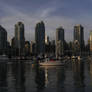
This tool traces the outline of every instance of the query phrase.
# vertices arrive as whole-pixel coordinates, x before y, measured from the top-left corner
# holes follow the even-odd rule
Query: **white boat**
[[[4,55],[0,55],[0,62],[5,61],[6,63],[6,60],[10,59],[6,56],[8,55],[2,54]]]
[[[47,60],[44,62],[39,62],[40,66],[61,66],[65,64],[65,62],[56,60],[55,61],[53,60]]]
[[[77,57],[75,56],[70,57],[73,59],[77,59]]]
[[[78,56],[78,60],[82,60],[82,57],[80,56]]]

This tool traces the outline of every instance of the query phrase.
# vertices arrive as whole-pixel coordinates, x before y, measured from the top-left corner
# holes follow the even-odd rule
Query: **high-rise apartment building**
[[[64,29],[61,27],[60,27],[56,29],[56,58],[61,57],[64,53]]]
[[[24,34],[25,36],[24,31],[24,24],[21,22],[17,22],[19,23],[15,24],[15,37],[14,38],[15,42],[15,46],[16,50],[19,54],[17,55],[24,55],[25,42],[25,38]]]
[[[84,47],[84,29],[82,25],[78,24],[79,25],[74,26],[74,42],[77,40],[79,43],[81,51]]]
[[[7,48],[7,33],[5,29],[0,25],[0,50],[3,50]]]
[[[15,26],[15,48],[22,49],[25,47],[25,43],[24,30],[24,24],[22,22],[18,22]]]
[[[35,38],[36,46],[36,50],[37,54],[44,54],[45,52],[45,26],[43,21],[42,21],[38,23],[37,22],[35,29]]]

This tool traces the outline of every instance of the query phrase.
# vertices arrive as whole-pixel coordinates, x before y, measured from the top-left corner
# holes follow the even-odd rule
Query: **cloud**
[[[50,36],[51,39],[55,39],[56,28],[62,25],[65,30],[65,39],[68,41],[73,40],[73,26],[76,24],[81,24],[85,27],[84,32],[85,30],[85,40],[87,41],[89,37],[89,30],[91,30],[92,28],[91,24],[92,24],[91,18],[92,14],[90,11],[90,9],[88,11],[88,8],[83,6],[85,6],[86,6],[86,3],[83,3],[87,1],[85,1],[82,3],[79,1],[80,0],[73,2],[75,1],[71,0],[71,2],[69,2],[66,0],[62,0],[62,3],[61,0],[52,0],[44,2],[41,1],[38,3],[32,0],[31,1],[33,3],[31,3],[25,1],[23,2],[14,0],[17,2],[10,2],[12,3],[11,5],[9,1],[8,3],[2,2],[0,2],[0,9],[1,13],[0,18],[0,24],[4,26],[2,27],[5,27],[8,33],[8,35],[11,39],[14,35],[14,25],[19,21],[23,21],[25,25],[25,35],[27,40],[34,40],[35,27],[36,23],[42,20],[45,22],[46,30],[46,34]],[[91,10],[92,8],[90,6]],[[82,7],[81,4],[83,5]],[[24,8],[23,6],[24,4]],[[89,1],[88,2],[89,4]],[[17,4],[19,5],[16,5]]]
[[[44,23],[45,21],[46,30],[46,34],[50,36],[51,39],[55,39],[56,28],[60,26],[63,26],[67,31],[67,29],[70,30],[68,33],[69,36],[69,32],[71,32],[71,25],[69,24],[72,24],[73,20],[67,19],[68,18],[53,16],[55,17],[49,17],[45,19],[46,18],[40,18],[38,16],[38,18],[34,16],[29,16],[25,14],[21,13],[17,13],[17,15],[13,16],[11,16],[5,17],[1,19],[1,24],[5,27],[7,31],[9,36],[12,38],[14,35],[14,25],[19,21],[23,21],[25,25],[25,29],[26,39],[28,40],[32,39],[30,40],[34,40],[34,36],[35,28],[36,23],[42,20],[43,19]],[[71,39],[70,37],[69,39]]]
[[[51,8],[46,8],[48,9],[44,9],[42,12],[41,17],[44,18],[48,17],[51,13],[55,11],[57,9]]]

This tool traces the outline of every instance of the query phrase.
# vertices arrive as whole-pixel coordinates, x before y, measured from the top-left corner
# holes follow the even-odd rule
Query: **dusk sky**
[[[55,39],[56,28],[62,26],[65,30],[65,40],[68,41],[73,40],[73,30],[74,25],[78,24],[82,24],[84,28],[84,33],[85,41],[87,41],[89,37],[89,33],[91,29],[92,31],[92,0],[0,0],[0,25],[1,25],[6,29],[8,33],[8,37],[11,38],[14,36],[14,25],[19,21],[20,21],[24,22],[25,26],[25,36],[26,40],[34,40],[35,27],[36,23],[42,20],[44,21],[46,29],[46,34],[50,36],[50,39]]]

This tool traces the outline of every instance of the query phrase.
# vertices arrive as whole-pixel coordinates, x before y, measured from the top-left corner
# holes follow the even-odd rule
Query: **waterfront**
[[[67,91],[74,92],[91,92],[92,90],[92,63],[88,61],[88,59],[83,60],[85,61],[77,62],[78,61],[71,62],[64,66],[50,67],[40,67],[32,66],[31,62],[25,62],[27,61],[19,62],[8,62],[7,64],[5,63],[0,63],[0,92],[51,92],[49,91],[58,92],[69,92]]]

